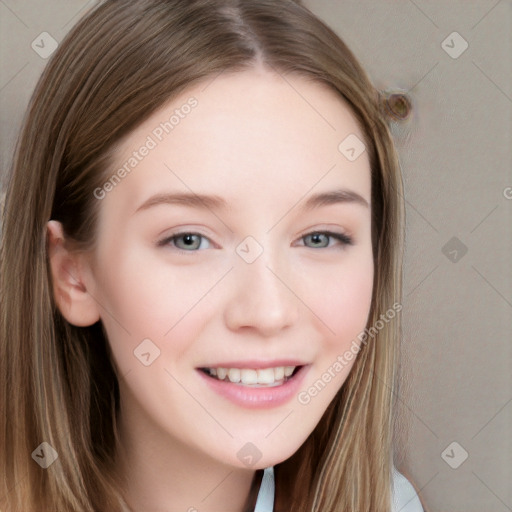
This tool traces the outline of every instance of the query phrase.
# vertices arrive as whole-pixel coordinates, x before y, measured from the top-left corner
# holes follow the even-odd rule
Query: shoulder
[[[412,484],[399,472],[393,467],[392,476],[393,474],[393,490],[392,494],[393,500],[393,512],[424,512],[418,496]]]

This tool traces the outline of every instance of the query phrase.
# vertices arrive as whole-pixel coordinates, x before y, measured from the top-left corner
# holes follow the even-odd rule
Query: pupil
[[[323,234],[318,233],[311,235],[312,241],[312,243],[316,245],[318,244],[322,244],[323,240],[322,239]]]

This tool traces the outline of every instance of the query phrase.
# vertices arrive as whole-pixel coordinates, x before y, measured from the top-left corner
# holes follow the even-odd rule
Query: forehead
[[[243,199],[246,203],[256,199],[261,201],[263,192],[269,201],[289,196],[298,198],[316,187],[343,186],[350,187],[370,201],[370,174],[368,158],[365,151],[351,161],[344,152],[345,141],[362,145],[363,134],[351,110],[341,96],[325,85],[297,75],[285,75],[257,68],[246,71],[221,74],[189,88],[157,111],[125,138],[117,149],[114,171],[123,165],[128,172],[112,195],[123,196],[125,203],[135,205],[148,196],[164,189],[215,194],[234,202]]]

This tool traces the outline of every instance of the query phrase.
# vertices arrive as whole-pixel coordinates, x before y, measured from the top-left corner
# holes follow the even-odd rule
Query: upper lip
[[[254,360],[222,361],[218,363],[210,364],[201,366],[200,368],[227,368],[250,369],[261,369],[281,367],[292,366],[296,367],[299,366],[303,366],[307,364],[297,359],[277,359],[275,360]]]

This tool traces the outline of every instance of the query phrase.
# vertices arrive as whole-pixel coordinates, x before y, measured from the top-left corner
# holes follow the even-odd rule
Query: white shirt
[[[392,494],[393,500],[392,512],[424,512],[424,511],[415,490],[409,481],[393,467],[392,476],[393,474],[393,490]],[[274,498],[275,489],[273,467],[265,468],[254,512],[273,512]]]

